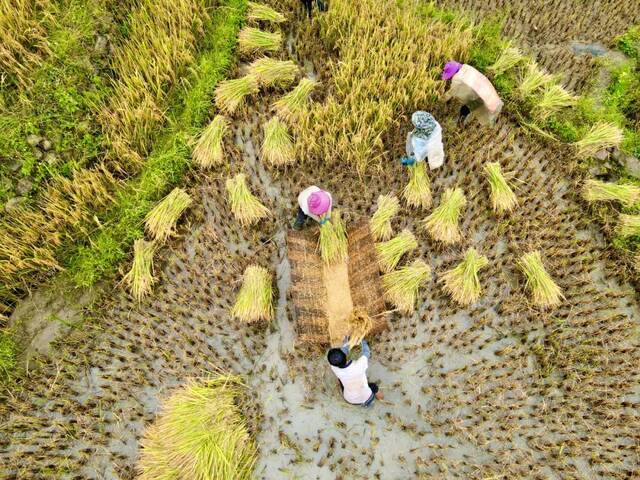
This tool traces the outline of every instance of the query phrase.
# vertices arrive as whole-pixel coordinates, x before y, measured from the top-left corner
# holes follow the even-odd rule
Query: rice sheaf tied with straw
[[[296,87],[291,91],[286,94],[272,105],[280,117],[290,122],[295,120],[304,110],[310,102],[310,97],[313,90],[317,85],[317,81],[307,78],[302,78]]]
[[[376,248],[380,269],[384,272],[391,272],[398,264],[403,255],[417,248],[418,244],[416,238],[410,230],[405,229],[395,237],[385,242],[377,243]]]
[[[462,208],[466,205],[466,199],[462,190],[458,188],[452,189],[449,188],[445,191],[440,205],[434,209],[432,213],[423,221],[422,225],[430,234],[432,238],[445,244],[452,244],[461,240],[461,233],[459,227],[459,220]]]
[[[348,258],[348,245],[346,229],[339,210],[334,210],[330,219],[320,225],[319,245],[320,254],[325,264],[331,264],[343,262]]]
[[[282,23],[286,21],[286,17],[281,13],[266,5],[258,3],[252,2],[248,2],[248,6],[247,19],[254,21],[261,21],[275,23]]]
[[[252,62],[249,66],[249,72],[252,77],[256,79],[259,85],[263,87],[285,87],[294,82],[300,70],[296,63],[290,60],[279,60],[268,57],[263,57]]]
[[[179,188],[175,188],[146,215],[145,222],[145,230],[152,235],[155,240],[162,242],[166,240],[172,233],[177,221],[183,212],[191,205],[192,201],[191,197],[183,190]]]
[[[370,230],[375,241],[387,241],[393,234],[393,230],[391,224],[391,220],[398,212],[400,208],[399,199],[394,195],[389,194],[385,195],[379,195],[377,202],[378,206],[370,221]]]
[[[247,96],[257,93],[259,90],[258,82],[255,76],[249,74],[239,78],[220,82],[215,91],[215,100],[217,107],[225,113],[232,114],[243,105]]]
[[[264,127],[264,138],[261,153],[264,160],[268,163],[274,166],[281,166],[290,164],[295,161],[295,151],[292,138],[287,129],[286,125],[276,117],[267,122]]]
[[[590,179],[585,182],[582,193],[583,198],[588,202],[601,201],[615,201],[619,202],[626,207],[633,207],[640,204],[640,187],[633,185],[609,183],[593,179]]]
[[[229,122],[223,115],[216,115],[208,126],[202,132],[196,143],[192,153],[192,157],[195,163],[202,168],[208,168],[224,164],[224,156],[223,139],[229,128]]]
[[[620,214],[619,219],[618,225],[616,229],[616,233],[621,236],[624,237],[640,236],[640,215]]]
[[[545,307],[554,306],[560,304],[563,297],[561,289],[554,281],[545,268],[539,251],[533,251],[522,256],[518,261],[518,265],[522,270],[526,278],[526,285],[531,291],[534,304]]]
[[[517,205],[517,198],[502,173],[500,165],[496,162],[489,162],[484,167],[491,189],[491,198],[493,210],[497,213],[500,214],[511,212]]]
[[[126,284],[133,298],[139,302],[147,295],[151,292],[154,283],[153,272],[153,258],[156,248],[154,242],[150,242],[143,239],[137,239],[134,243],[134,257],[131,269],[123,278],[124,283]]]
[[[465,254],[464,259],[454,268],[445,272],[442,276],[445,291],[459,304],[465,306],[469,305],[477,301],[481,293],[481,287],[478,275],[479,270],[487,266],[489,262],[487,258],[481,255],[473,248],[469,248]]]
[[[246,183],[246,176],[240,172],[233,178],[227,180],[226,187],[228,194],[228,200],[231,207],[231,210],[235,217],[242,226],[249,226],[270,215],[270,210],[261,203],[250,191]]]
[[[232,315],[244,322],[249,323],[253,323],[261,321],[270,321],[273,316],[273,291],[271,274],[266,268],[258,266],[252,265],[245,269],[243,277],[243,283],[236,299],[236,302],[232,309]]]
[[[137,467],[139,480],[172,480],[179,479],[202,480],[251,480],[257,454],[256,443],[249,432],[239,404],[246,393],[240,378],[234,375],[221,374],[213,378],[197,382],[193,380],[174,392],[163,403],[159,414],[154,423],[147,427],[140,442],[140,457]]]
[[[578,156],[585,158],[592,157],[600,151],[606,149],[619,146],[623,139],[623,132],[616,124],[600,122],[593,125],[589,131],[584,136],[584,137],[573,144],[576,149]]]
[[[252,27],[245,27],[240,31],[238,38],[239,51],[243,54],[251,54],[269,52],[275,52],[280,49],[282,42],[282,35],[278,32],[268,32]]]
[[[429,208],[432,204],[432,198],[429,178],[427,174],[425,161],[420,161],[409,167],[409,181],[403,190],[402,194],[404,199],[408,206],[415,208]]]
[[[385,294],[386,299],[391,303],[403,314],[407,315],[414,312],[420,286],[429,280],[431,273],[431,269],[422,259],[416,259],[410,264],[402,267],[397,270],[384,274],[381,279]]]

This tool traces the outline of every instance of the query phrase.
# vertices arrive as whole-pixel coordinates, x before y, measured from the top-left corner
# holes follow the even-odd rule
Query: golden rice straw
[[[526,285],[530,290],[532,294],[534,304],[545,307],[554,306],[559,305],[563,296],[561,290],[548,273],[545,268],[539,251],[533,251],[522,256],[518,262],[518,265],[522,270],[526,278]]]
[[[247,17],[249,20],[270,22],[278,24],[286,21],[286,17],[272,8],[266,5],[253,2],[248,2],[248,8]]]
[[[416,238],[410,230],[406,229],[395,237],[385,242],[376,243],[376,250],[378,254],[378,260],[380,268],[383,272],[390,272],[396,267],[403,255],[417,248],[418,244]]]
[[[370,227],[372,235],[375,241],[385,241],[391,238],[393,231],[391,224],[391,219],[398,213],[400,206],[398,198],[394,195],[388,194],[386,195],[380,195],[377,202],[378,206],[370,221]]]
[[[348,255],[348,245],[346,229],[339,210],[334,210],[330,219],[320,225],[319,249],[322,258],[325,264],[329,264],[338,263],[346,260]]]
[[[208,126],[202,132],[196,143],[192,153],[192,157],[196,165],[202,168],[209,168],[213,166],[222,165],[224,162],[224,154],[223,139],[229,127],[229,123],[225,117],[221,115],[216,115]]]
[[[268,57],[264,57],[252,62],[249,66],[249,71],[251,76],[256,79],[259,85],[263,87],[284,87],[294,82],[300,70],[296,63],[292,61],[277,60]]]
[[[481,256],[474,248],[469,248],[465,254],[464,259],[455,267],[442,275],[445,291],[458,303],[463,306],[467,306],[477,301],[481,293],[481,287],[478,276],[479,270],[487,266],[489,262],[485,256]]]
[[[134,243],[134,257],[131,269],[123,278],[124,283],[126,284],[133,298],[139,302],[152,291],[152,288],[155,281],[153,275],[153,258],[156,248],[154,242],[149,242],[143,239],[137,239]]]
[[[220,82],[215,91],[215,101],[219,109],[226,113],[231,114],[244,104],[246,97],[259,91],[257,80],[253,75],[246,75],[240,78]]]
[[[191,197],[183,190],[179,188],[175,188],[145,216],[145,230],[149,233],[159,242],[165,241],[172,233],[177,221],[182,214],[192,203]]]
[[[452,244],[461,240],[461,235],[459,227],[459,220],[462,209],[466,204],[466,199],[463,192],[460,188],[449,189],[444,192],[440,205],[434,209],[432,213],[423,221],[423,227],[427,229],[433,239],[446,244]]]
[[[251,193],[246,183],[246,176],[240,172],[233,178],[227,180],[226,185],[228,196],[228,200],[232,212],[241,225],[245,227],[249,226],[270,215],[270,210],[261,203],[258,198]]]
[[[602,201],[617,201],[626,207],[632,207],[640,204],[640,187],[634,185],[609,183],[594,179],[588,179],[585,183],[583,188],[582,195],[585,200],[589,202]]]
[[[490,184],[492,206],[494,211],[499,214],[511,212],[517,205],[517,198],[503,175],[499,163],[495,162],[488,162],[484,168]]]
[[[270,52],[275,52],[280,49],[282,42],[282,35],[278,32],[269,32],[261,30],[257,28],[249,27],[244,27],[239,34],[238,41],[239,51],[243,54],[250,54]]]
[[[348,320],[349,336],[349,347],[352,348],[361,343],[362,340],[370,333],[374,326],[373,320],[371,319],[366,310],[360,307],[355,307],[352,312]]]
[[[295,151],[292,138],[288,131],[287,126],[276,117],[274,117],[264,125],[264,138],[261,152],[263,160],[274,166],[281,166],[290,164],[295,162]]]
[[[232,315],[242,321],[248,323],[254,323],[262,320],[267,321],[271,321],[273,314],[273,297],[272,276],[268,270],[260,266],[252,265],[247,267],[244,273],[242,286],[237,296],[235,305],[232,309]]]
[[[616,229],[617,234],[623,237],[640,236],[640,215],[620,214],[619,219],[619,223]]]
[[[616,125],[612,123],[600,122],[593,125],[589,131],[585,134],[583,138],[573,144],[577,151],[577,155],[583,158],[587,158],[592,157],[602,150],[614,147],[618,147],[621,143],[623,139],[623,131]]]
[[[383,275],[381,280],[385,293],[385,298],[391,303],[403,314],[408,315],[414,312],[420,286],[428,281],[431,274],[431,269],[422,259],[416,259],[410,264],[399,269]]]
[[[432,204],[432,198],[429,178],[426,169],[426,163],[422,161],[408,167],[409,171],[409,181],[402,193],[404,199],[408,206],[416,208],[429,208]]]

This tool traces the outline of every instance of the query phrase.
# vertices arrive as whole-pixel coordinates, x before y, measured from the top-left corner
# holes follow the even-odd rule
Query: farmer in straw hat
[[[332,199],[331,194],[314,185],[307,188],[300,193],[298,197],[298,203],[299,205],[296,218],[293,227],[296,231],[302,229],[308,217],[310,217],[322,225],[330,219],[332,204]]]
[[[411,120],[415,128],[407,134],[406,149],[407,156],[401,159],[402,165],[412,165],[418,162],[427,160],[431,170],[442,166],[444,159],[444,152],[442,140],[442,129],[440,125],[430,113],[423,111],[417,111],[412,114]]]
[[[451,80],[451,86],[443,101],[448,102],[454,97],[462,103],[459,120],[466,124],[472,118],[476,118],[482,124],[489,126],[494,126],[497,118],[502,109],[503,103],[495,89],[487,77],[471,66],[453,61],[448,61],[445,66],[441,78],[446,81]]]
[[[344,337],[342,348],[333,348],[328,351],[327,358],[333,372],[338,379],[341,390],[344,398],[348,403],[356,405],[369,406],[373,403],[375,399],[383,399],[383,394],[379,390],[377,384],[368,382],[366,372],[368,365],[368,361],[371,355],[369,346],[364,338],[361,342],[362,355],[355,361],[348,361],[349,345],[349,337]]]

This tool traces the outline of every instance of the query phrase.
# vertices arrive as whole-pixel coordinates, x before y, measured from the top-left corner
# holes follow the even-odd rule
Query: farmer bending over
[[[458,121],[466,125],[472,117],[477,118],[480,123],[489,126],[494,126],[497,118],[502,109],[503,103],[495,89],[487,77],[471,66],[452,61],[446,63],[442,75],[443,81],[451,80],[451,86],[443,101],[448,102],[454,97],[462,103]]]
[[[412,114],[411,120],[415,129],[407,134],[406,149],[407,156],[401,159],[402,165],[412,165],[427,159],[431,170],[442,166],[444,159],[444,152],[442,140],[442,130],[440,125],[430,113],[423,111],[417,111]]]
[[[327,192],[314,185],[309,187],[301,192],[298,197],[298,203],[299,205],[296,218],[293,227],[296,231],[302,229],[308,217],[310,217],[322,225],[330,219],[332,203],[332,196]]]
[[[369,406],[373,403],[375,399],[383,399],[383,394],[379,390],[377,384],[373,383],[368,383],[366,373],[370,356],[370,349],[364,338],[361,343],[362,355],[355,361],[348,361],[347,356],[349,352],[349,338],[345,337],[342,348],[331,348],[326,356],[331,365],[331,369],[338,379],[344,398],[348,403],[356,405]]]

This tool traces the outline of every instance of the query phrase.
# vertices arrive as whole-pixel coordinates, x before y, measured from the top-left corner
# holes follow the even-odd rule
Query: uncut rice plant
[[[243,282],[231,312],[234,317],[246,323],[253,323],[261,321],[271,321],[274,312],[273,307],[273,290],[271,273],[263,267],[252,265],[245,269],[243,277]]]
[[[577,98],[559,84],[553,84],[543,89],[541,96],[536,98],[536,103],[533,108],[532,113],[538,120],[543,121],[553,114],[563,109],[575,105]]]
[[[239,51],[243,54],[252,54],[272,52],[276,52],[281,49],[282,41],[282,35],[278,32],[269,32],[252,27],[244,27],[239,34],[238,41]]]
[[[330,9],[319,17],[321,40],[329,50],[340,52],[340,61],[331,63],[326,77],[331,79],[327,87],[330,94],[324,102],[313,102],[292,126],[301,155],[344,162],[354,167],[359,174],[390,159],[383,140],[397,127],[397,119],[411,111],[418,105],[428,104],[443,91],[444,86],[435,73],[451,58],[467,59],[474,32],[468,23],[455,21],[447,22],[437,17],[427,17],[422,14],[423,2],[381,2],[374,0],[332,0]],[[421,21],[409,21],[417,17]]]
[[[279,60],[267,57],[263,57],[250,63],[249,70],[250,75],[253,76],[261,87],[285,87],[294,82],[299,73],[299,68],[295,62],[288,60]]]
[[[494,64],[489,67],[489,70],[496,76],[500,75],[513,68],[527,59],[518,48],[510,45],[509,45],[505,48],[504,48]]]
[[[517,205],[517,198],[510,186],[504,177],[499,163],[495,162],[490,162],[485,164],[484,169],[490,184],[492,206],[494,211],[499,214],[511,212]]]
[[[619,219],[618,225],[616,228],[616,233],[621,236],[624,237],[640,236],[640,215],[620,214]]]
[[[249,226],[270,215],[270,210],[262,204],[258,198],[251,193],[246,183],[246,176],[240,172],[233,178],[227,180],[226,185],[228,196],[228,200],[231,210],[235,217],[242,226]]]
[[[454,268],[442,274],[442,279],[444,283],[444,289],[456,302],[463,306],[467,306],[473,304],[479,299],[482,290],[478,276],[478,272],[489,264],[487,257],[481,255],[473,248],[469,248],[466,252],[463,260]]]
[[[154,282],[153,271],[153,258],[156,248],[154,242],[150,242],[143,239],[137,239],[134,243],[134,256],[132,266],[128,273],[122,278],[133,298],[139,302],[146,296],[151,293]]]
[[[393,231],[391,224],[391,220],[398,212],[400,208],[400,204],[398,198],[394,195],[389,194],[385,195],[379,195],[377,202],[378,206],[370,221],[370,227],[371,233],[375,241],[385,241],[391,238]]]
[[[2,41],[0,45],[0,69],[3,73],[3,82],[10,81],[22,86],[27,86],[33,83],[32,73],[42,62],[44,56],[48,55],[50,51],[45,28],[38,18],[42,11],[52,11],[52,6],[50,0],[40,0],[36,2],[31,0],[0,0],[0,32],[2,32]]]
[[[621,143],[623,139],[623,131],[613,123],[600,122],[593,125],[583,138],[572,144],[576,149],[577,155],[583,158],[593,157],[599,151],[613,147],[618,147]]]
[[[223,139],[229,128],[229,122],[223,115],[216,115],[210,123],[202,132],[196,142],[192,152],[192,157],[196,165],[202,168],[208,168],[224,164],[224,148]]]
[[[409,181],[403,190],[402,195],[409,207],[428,209],[432,204],[432,199],[430,183],[426,168],[426,162],[418,162],[408,167],[409,175]]]
[[[541,70],[537,63],[534,61],[530,61],[527,65],[518,85],[517,90],[518,94],[521,99],[524,99],[529,97],[541,89],[547,87],[552,84],[555,80],[554,76]]]
[[[452,244],[461,240],[461,233],[459,227],[459,221],[462,209],[466,204],[466,199],[463,192],[460,188],[449,189],[444,192],[440,205],[434,209],[432,213],[423,221],[423,227],[428,231],[432,238],[445,244]]]
[[[518,261],[518,265],[523,272],[526,278],[526,287],[531,291],[533,303],[539,306],[546,307],[559,305],[563,297],[561,290],[548,273],[545,268],[539,251],[533,251],[522,256]]]
[[[407,253],[417,248],[418,244],[416,238],[410,230],[405,229],[395,237],[385,242],[376,243],[376,249],[378,256],[378,261],[380,268],[383,272],[388,273],[395,269],[402,257]]]
[[[160,201],[145,217],[145,229],[153,238],[159,242],[165,241],[172,233],[179,218],[182,214],[191,204],[192,200],[188,193],[179,188],[174,188],[171,192]]]
[[[224,112],[231,114],[244,104],[246,97],[259,91],[257,80],[253,75],[246,75],[237,79],[227,80],[219,83],[215,91],[215,97],[216,105]]]
[[[634,185],[609,183],[594,179],[587,179],[583,187],[582,195],[585,200],[589,202],[602,201],[614,201],[619,202],[626,207],[631,207],[640,204],[640,187]]]
[[[261,151],[263,160],[274,166],[281,166],[290,164],[295,161],[295,150],[292,137],[289,133],[286,125],[275,116],[264,125],[264,137]]]
[[[416,259],[410,264],[402,267],[397,270],[384,274],[381,279],[385,294],[385,298],[391,303],[403,314],[408,315],[415,311],[419,288],[427,282],[431,275],[431,269],[422,259]]]
[[[346,228],[343,221],[339,210],[334,210],[329,221],[320,224],[320,231],[318,247],[322,258],[325,264],[331,264],[346,261],[348,254],[348,245]]]
[[[310,97],[313,90],[318,84],[317,81],[307,78],[302,78],[296,87],[290,92],[286,94],[280,99],[273,104],[278,116],[288,121],[292,121],[300,115],[308,106],[310,102]]]
[[[251,480],[257,455],[257,448],[247,426],[239,405],[247,390],[237,375],[219,374],[214,377],[198,381],[192,380],[172,393],[163,403],[155,422],[146,428],[140,442],[141,448],[137,468],[140,480],[167,480],[180,478],[194,480]]]
[[[248,2],[248,8],[247,17],[249,20],[276,23],[276,24],[286,22],[286,17],[272,8],[266,5],[253,2]]]
[[[112,159],[123,171],[138,169],[149,152],[159,125],[164,119],[168,93],[185,73],[187,68],[194,60],[197,47],[204,32],[204,24],[209,18],[205,4],[199,0],[141,0],[135,3],[128,20],[126,40],[114,50],[110,66],[114,70],[113,93],[100,114],[99,121],[113,152]]]

